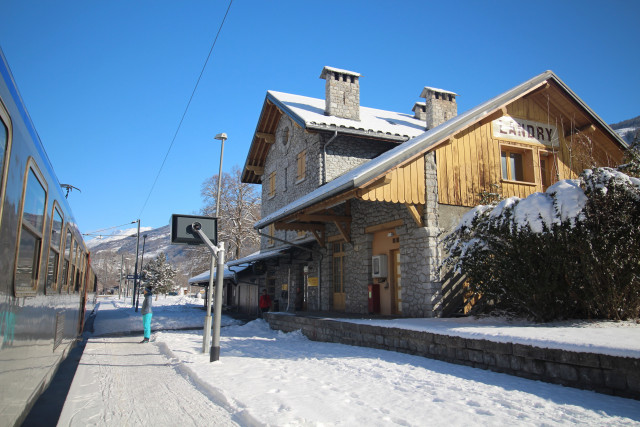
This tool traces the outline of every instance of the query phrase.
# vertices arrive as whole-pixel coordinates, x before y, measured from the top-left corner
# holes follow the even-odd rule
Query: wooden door
[[[333,309],[337,311],[344,311],[345,309],[346,295],[344,287],[344,262],[345,260],[344,243],[333,243],[333,273],[332,277],[333,281]]]

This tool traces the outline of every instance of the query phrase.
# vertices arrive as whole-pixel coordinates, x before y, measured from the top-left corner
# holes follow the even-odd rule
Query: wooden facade
[[[472,207],[480,204],[481,192],[495,192],[496,184],[503,197],[526,197],[536,192],[544,191],[551,184],[559,180],[576,178],[584,169],[594,166],[614,166],[620,163],[624,151],[592,124],[576,126],[575,120],[571,119],[572,111],[551,113],[531,97],[524,97],[513,102],[496,114],[469,127],[453,136],[448,142],[436,148],[438,183],[438,202],[444,204]],[[494,136],[493,121],[502,116],[501,112],[510,117],[554,126],[558,131],[552,142],[523,142],[508,136],[501,138]],[[524,176],[521,180],[504,178],[501,157],[502,151],[522,153]]]

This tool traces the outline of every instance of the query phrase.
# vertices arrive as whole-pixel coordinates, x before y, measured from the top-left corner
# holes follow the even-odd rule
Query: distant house
[[[262,233],[261,253],[228,263],[228,267],[248,263],[253,265],[237,277],[256,288],[266,287],[280,310],[293,309],[296,292],[301,291],[305,310],[357,313],[371,312],[409,317],[427,317],[447,315],[461,303],[460,285],[438,270],[442,260],[441,238],[455,226],[464,213],[480,202],[481,194],[499,189],[502,195],[523,197],[544,190],[557,180],[576,177],[586,166],[619,164],[627,144],[550,70],[457,116],[456,93],[426,86],[420,95],[425,101],[414,103],[412,115],[362,107],[359,103],[359,74],[326,66],[319,77],[325,80],[325,100],[271,91],[267,93],[243,170],[242,181],[262,185],[262,219],[254,225]]]

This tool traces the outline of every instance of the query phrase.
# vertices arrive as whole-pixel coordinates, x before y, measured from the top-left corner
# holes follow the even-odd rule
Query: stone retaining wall
[[[521,344],[503,343],[436,334],[426,332],[342,322],[325,318],[303,317],[280,313],[266,313],[266,318],[272,329],[288,332],[299,330],[310,339],[315,341],[330,342],[381,349],[411,354],[532,379],[640,400],[640,359],[535,347]]]

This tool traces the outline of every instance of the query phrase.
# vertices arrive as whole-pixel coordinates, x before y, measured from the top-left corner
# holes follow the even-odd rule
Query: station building
[[[544,190],[558,180],[577,177],[586,167],[619,165],[627,144],[551,71],[547,71],[461,114],[457,113],[456,92],[424,86],[411,114],[368,108],[360,105],[360,73],[325,66],[319,77],[325,81],[325,100],[268,90],[257,124],[242,173],[242,181],[262,187],[262,219],[254,225],[261,235],[261,252],[226,264],[231,270],[241,266],[236,277],[251,302],[265,286],[279,311],[298,310],[419,317],[447,316],[465,310],[463,285],[459,279],[439,268],[444,258],[442,241],[469,209],[479,204],[483,194],[498,191],[504,197],[524,197]]]

